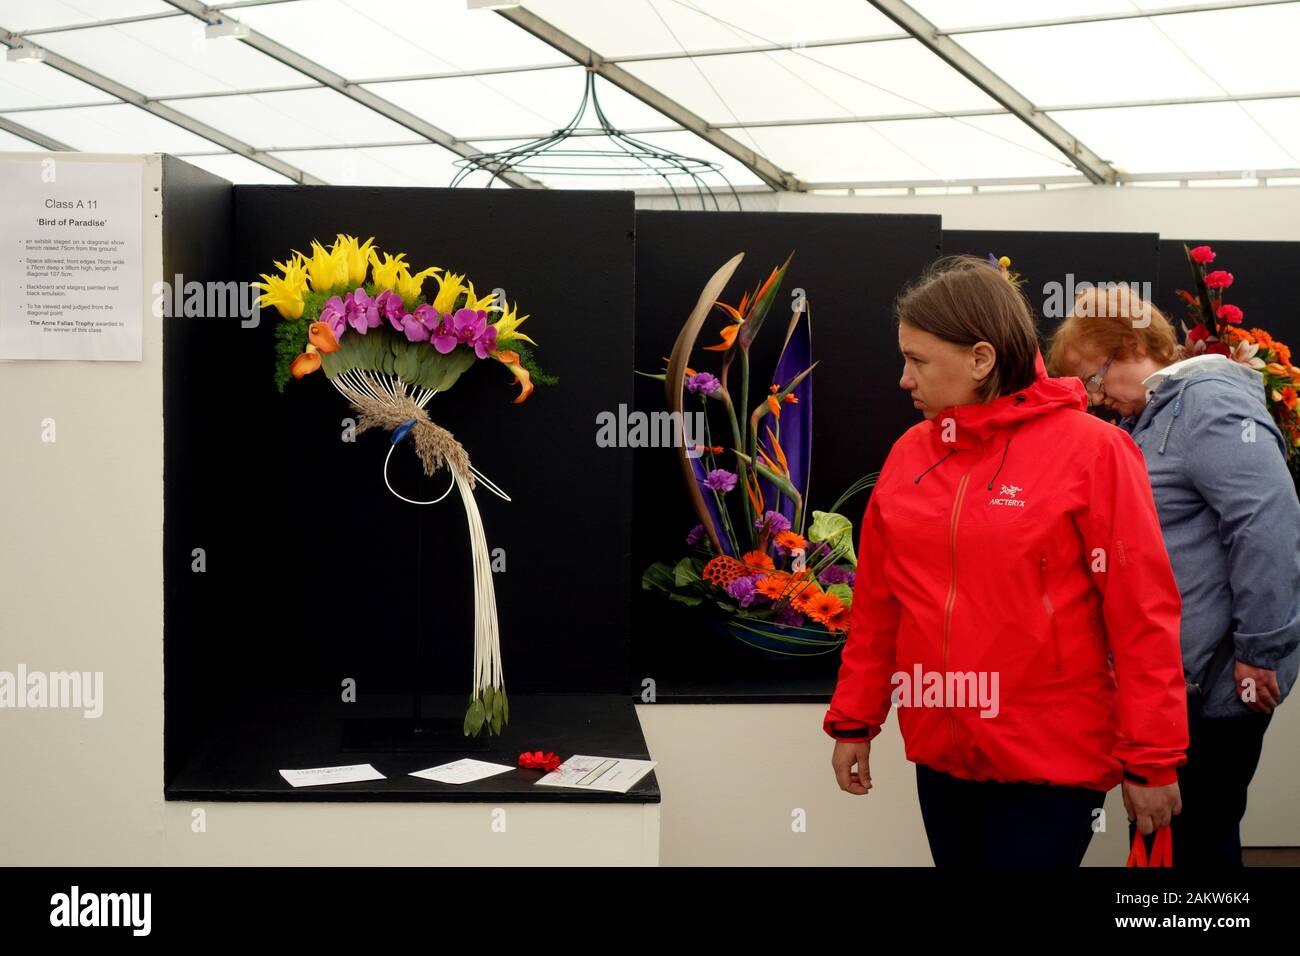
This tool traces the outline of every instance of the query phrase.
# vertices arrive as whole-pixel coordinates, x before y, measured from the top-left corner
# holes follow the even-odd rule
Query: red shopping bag
[[[1125,867],[1173,867],[1172,834],[1169,826],[1163,826],[1156,829],[1149,857],[1144,838],[1140,830],[1135,832],[1134,839]]]

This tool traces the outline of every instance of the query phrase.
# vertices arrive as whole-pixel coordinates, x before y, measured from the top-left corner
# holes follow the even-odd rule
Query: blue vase
[[[768,621],[731,617],[717,621],[717,628],[769,659],[785,660],[818,656],[833,653],[844,644],[846,634],[834,633],[819,625],[804,626],[794,625],[784,626]]]

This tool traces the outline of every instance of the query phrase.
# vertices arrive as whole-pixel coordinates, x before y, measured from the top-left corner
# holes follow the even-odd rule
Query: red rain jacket
[[[1125,431],[1086,413],[1086,395],[1078,378],[1048,378],[1039,354],[1032,386],[988,403],[950,407],[905,432],[892,447],[864,514],[848,636],[823,730],[836,739],[870,739],[878,733],[894,703],[908,759],[965,779],[1045,783],[1109,790],[1125,778],[1150,786],[1174,783],[1188,743],[1185,686],[1179,643],[1181,599],[1168,559],[1142,454]]]

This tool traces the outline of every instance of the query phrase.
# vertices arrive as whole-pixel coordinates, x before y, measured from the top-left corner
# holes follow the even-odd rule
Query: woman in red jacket
[[[832,763],[841,789],[860,795],[870,790],[869,745],[895,704],[907,758],[915,763],[922,813],[935,865],[1078,865],[1088,847],[1106,792],[1121,782],[1127,814],[1147,834],[1180,811],[1176,772],[1187,745],[1186,696],[1179,644],[1180,597],[1163,541],[1143,457],[1127,433],[1087,414],[1087,397],[1079,379],[1047,378],[1029,305],[1001,272],[981,259],[960,257],[937,262],[895,305],[904,371],[899,383],[925,417],[894,442],[863,518],[850,629],[823,730],[836,740]]]

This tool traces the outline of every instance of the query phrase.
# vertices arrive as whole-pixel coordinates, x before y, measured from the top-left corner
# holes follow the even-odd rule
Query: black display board
[[[794,251],[793,261],[752,356],[751,407],[766,394],[789,319],[792,290],[805,289],[811,309],[814,360],[814,439],[808,509],[826,510],[857,477],[878,469],[898,435],[916,421],[916,413],[897,384],[902,370],[890,305],[900,286],[940,253],[940,222],[938,216],[789,213],[641,211],[637,212],[636,369],[660,373],[679,330],[712,273],[739,251],[746,256],[721,299],[733,305]],[[826,700],[833,688],[839,653],[807,660],[772,661],[707,625],[703,607],[689,608],[640,588],[641,572],[655,560],[675,560],[687,553],[684,537],[697,520],[687,498],[674,448],[641,448],[634,450],[634,505],[632,525],[632,660],[628,678],[632,692],[662,701]],[[690,365],[698,371],[718,372],[718,353],[699,348],[718,342],[724,314],[719,309],[706,323]],[[636,410],[652,413],[666,408],[662,382],[637,377]],[[843,507],[858,533],[867,498],[863,493]]]
[[[537,693],[623,694],[627,673],[630,464],[628,449],[597,447],[596,413],[632,401],[633,197],[627,192],[260,186],[235,186],[169,160],[166,270],[212,279],[252,281],[290,254],[342,232],[376,240],[382,250],[406,253],[413,266],[439,265],[468,275],[482,293],[501,286],[530,318],[521,329],[537,341],[536,360],[560,381],[513,405],[518,389],[505,367],[485,359],[427,406],[431,417],[461,440],[475,465],[512,497],[507,504],[481,488],[476,493],[490,548],[504,550],[505,572],[494,574],[506,686],[512,696]],[[421,508],[397,500],[384,486],[382,467],[390,438],[377,430],[343,441],[350,407],[320,372],[277,391],[273,381],[275,313],[268,308],[254,328],[233,319],[167,318],[165,394],[168,779],[178,756],[202,728],[236,718],[260,699],[316,694],[339,700],[344,679],[354,679],[361,695],[409,693],[414,686],[466,700],[472,684],[472,575],[465,514],[455,490],[440,504]],[[392,481],[408,498],[434,499],[448,486],[445,474],[427,480],[406,446],[393,456]],[[204,549],[206,571],[190,571],[195,548]]]
[[[1217,255],[1211,269],[1223,269],[1233,274],[1235,283],[1225,292],[1224,301],[1238,305],[1244,311],[1243,328],[1261,327],[1295,351],[1300,345],[1300,309],[1297,305],[1293,277],[1300,262],[1300,242],[1277,241],[1215,240],[1194,238],[1186,240],[1162,239],[1160,246],[1160,284],[1157,304],[1176,326],[1187,317],[1185,302],[1175,294],[1177,289],[1191,290],[1192,275],[1183,246],[1210,245]]]
[[[1039,321],[1040,335],[1044,344],[1074,304],[1073,290],[1081,283],[1126,283],[1137,286],[1150,301],[1157,296],[1160,267],[1160,242],[1156,233],[1078,232],[990,230],[946,230],[942,231],[945,255],[960,254],[1006,256],[1012,260],[1011,268],[1025,279],[1023,290]]]

